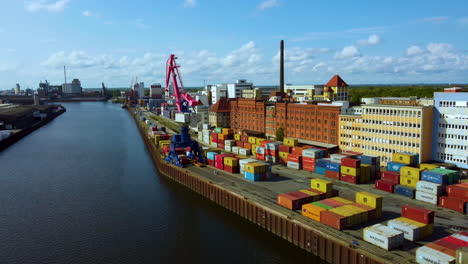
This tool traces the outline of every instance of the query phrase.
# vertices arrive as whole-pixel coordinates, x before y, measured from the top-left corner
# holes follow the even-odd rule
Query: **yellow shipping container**
[[[160,135],[155,135],[154,140],[155,138],[155,144],[158,145],[160,140]]]
[[[370,182],[371,176],[371,165],[365,164],[361,164],[360,171],[361,169],[361,173],[360,177],[361,183],[366,183]]]
[[[368,206],[378,209],[382,209],[383,197],[381,196],[366,192],[356,192],[356,203],[362,204]]]
[[[367,222],[368,214],[368,213],[365,209],[358,207],[357,207],[353,205],[347,205],[345,206],[349,206],[351,210],[354,210],[359,217],[359,223],[363,223]]]
[[[321,195],[322,194],[318,193],[305,189],[301,189],[303,190],[299,190],[299,192],[302,192],[309,195],[313,197],[313,200],[314,202],[319,200]]]
[[[330,199],[346,204],[351,204],[355,202],[339,197],[334,197]]]
[[[257,154],[256,150],[258,146],[259,145],[252,145],[251,148],[252,155],[255,156]]]
[[[305,216],[313,220],[320,222],[320,216],[321,212],[327,210],[325,209],[310,203],[308,204],[306,204],[302,205],[302,209],[301,211],[303,216]]]
[[[420,180],[422,169],[406,166],[402,167],[401,166],[400,172],[400,176],[406,176],[412,179],[419,180]]]
[[[283,140],[284,145],[295,147],[298,146],[298,140],[296,139],[288,138],[284,138],[284,142]]]
[[[425,170],[430,170],[434,169],[439,168],[439,166],[432,164],[420,164],[419,167],[420,169]]]
[[[256,138],[255,144],[259,146],[261,146],[261,142],[267,139],[261,138]]]
[[[222,134],[229,135],[229,134],[233,134],[233,129],[227,128],[223,128],[222,130]]]
[[[254,162],[250,163],[248,163],[244,165],[244,171],[251,173],[257,174],[258,173],[265,173],[266,167],[266,165]]]
[[[241,155],[240,155],[235,156],[241,159],[246,159],[249,157]]]
[[[311,188],[315,190],[317,190],[321,192],[329,193],[332,191],[332,187],[333,185],[331,181],[324,180],[316,178],[315,179],[311,179]]]
[[[361,172],[359,168],[353,168],[345,166],[341,166],[341,168],[340,170],[342,174],[344,174],[354,176],[360,176],[360,172]]]
[[[285,159],[287,159],[289,155],[289,153],[285,152],[279,152],[279,157]]]
[[[239,165],[238,160],[238,159],[231,157],[226,157],[222,160],[224,160],[224,165],[227,165],[233,167],[237,167]]]
[[[241,135],[239,134],[234,134],[234,138],[236,141],[240,141],[241,139]]]
[[[407,164],[414,164],[415,162],[415,156],[414,154],[398,153],[393,153],[392,157],[392,161]]]
[[[249,137],[248,140],[249,143],[254,145],[255,143],[256,145],[256,137]]]
[[[400,185],[406,186],[409,187],[416,188],[417,182],[420,180],[416,179],[415,179],[409,176],[404,176],[400,175]]]
[[[329,210],[329,211],[345,217],[346,217],[347,221],[347,225],[348,227],[354,225],[356,222],[356,214],[348,208],[344,208],[343,206],[335,208]]]

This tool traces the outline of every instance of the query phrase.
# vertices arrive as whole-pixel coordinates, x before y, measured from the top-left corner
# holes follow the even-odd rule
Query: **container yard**
[[[179,160],[184,160],[182,168],[162,160],[169,151],[171,142],[174,137],[153,124],[150,112],[142,112],[143,123],[135,116],[140,130],[155,163],[161,173],[282,238],[331,263],[461,263],[467,256],[463,241],[468,241],[465,231],[468,224],[468,218],[465,214],[468,189],[466,184],[460,183],[453,172],[426,164],[416,164],[417,157],[410,153],[398,153],[385,170],[380,168],[378,156],[350,152],[329,154],[328,149],[300,144],[292,137],[279,142],[238,134],[229,129],[204,127],[198,137],[207,165],[201,166],[183,157],[187,149],[178,149]]]

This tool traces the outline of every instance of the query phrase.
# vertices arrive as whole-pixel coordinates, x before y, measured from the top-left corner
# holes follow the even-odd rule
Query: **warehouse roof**
[[[339,75],[334,75],[330,80],[325,86],[330,86],[343,87],[348,87],[348,85],[343,81]]]
[[[14,120],[21,117],[26,116],[30,114],[34,111],[31,107],[25,106],[16,106],[18,107],[0,108],[0,119],[7,120]]]
[[[226,98],[222,97],[211,107],[210,111],[213,112],[219,112],[217,113],[226,112],[230,112],[230,104],[228,100]]]

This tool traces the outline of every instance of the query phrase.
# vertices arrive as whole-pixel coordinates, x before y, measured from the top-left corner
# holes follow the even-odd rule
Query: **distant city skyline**
[[[468,1],[394,1],[390,2],[352,1],[330,1],[326,2],[273,0],[260,1],[230,1],[198,0],[154,1],[140,0],[131,2],[76,0],[30,0],[25,1],[5,1],[0,12],[0,83],[0,89],[12,89],[18,82],[22,88],[37,88],[39,81],[47,80],[53,84],[63,84],[63,65],[67,65],[67,79],[80,78],[83,88],[98,88],[103,81],[108,87],[130,87],[131,80],[136,76],[147,85],[155,82],[164,83],[165,61],[172,52],[178,56],[182,78],[186,87],[199,87],[208,84],[233,82],[237,79],[246,79],[257,85],[278,85],[279,41],[285,39],[285,82],[295,84],[323,84],[337,73],[350,84],[447,83],[468,83],[468,13]]]

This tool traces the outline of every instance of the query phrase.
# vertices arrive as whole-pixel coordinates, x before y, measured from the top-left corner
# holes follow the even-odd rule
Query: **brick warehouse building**
[[[338,145],[338,125],[340,110],[340,106],[331,105],[301,104],[285,102],[268,102],[249,99],[238,99],[231,101],[231,127],[237,131],[241,130],[262,133],[270,137],[275,137],[278,128],[283,127],[285,137],[290,137],[324,143]]]

